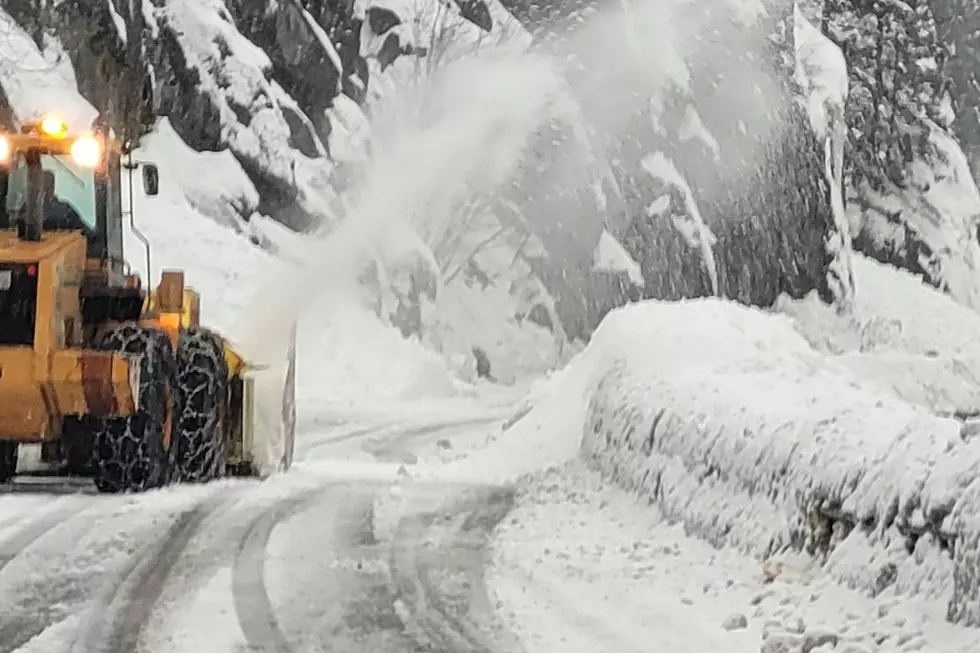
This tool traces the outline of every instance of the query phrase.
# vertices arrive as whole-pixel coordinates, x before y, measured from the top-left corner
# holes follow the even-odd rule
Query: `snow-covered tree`
[[[851,86],[846,113],[849,134],[847,199],[855,248],[883,262],[905,268],[969,306],[980,308],[980,246],[977,239],[980,199],[966,156],[954,136],[969,126],[958,124],[969,110],[959,101],[960,121],[954,115],[948,77],[951,48],[939,34],[949,35],[951,20],[946,13],[939,24],[928,1],[827,0],[824,16],[824,31],[841,46],[848,65]],[[960,91],[953,87],[953,99],[970,94],[970,74],[960,73]]]
[[[938,35],[951,51],[946,70],[951,82],[950,93],[956,117],[953,129],[968,157],[975,179],[980,179],[980,0],[931,0],[930,4],[936,18]]]
[[[825,7],[824,31],[840,46],[849,65],[850,93],[847,105],[847,120],[850,130],[850,148],[847,159],[848,176],[855,185],[866,181],[874,189],[882,189],[887,181],[905,188],[908,165],[919,157],[933,155],[936,151],[930,144],[930,128],[924,118],[944,129],[951,125],[952,116],[945,101],[947,86],[945,70],[950,51],[938,36],[936,21],[931,8],[925,0],[885,2],[878,0],[828,0]]]

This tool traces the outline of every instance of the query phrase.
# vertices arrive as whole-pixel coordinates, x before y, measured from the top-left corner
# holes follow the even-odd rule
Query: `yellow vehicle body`
[[[108,235],[121,227],[121,209],[113,204],[113,184],[119,184],[121,155],[111,139],[69,135],[59,122],[25,124],[20,134],[0,134],[0,216],[9,224],[0,223],[0,482],[9,480],[16,470],[18,449],[23,445],[40,445],[42,462],[57,463],[71,475],[92,472],[103,491],[137,491],[172,481],[173,469],[182,468],[183,480],[205,481],[226,473],[264,476],[289,466],[292,456],[295,342],[285,343],[280,361],[260,366],[250,362],[223,337],[201,325],[201,297],[185,284],[183,270],[164,270],[156,287],[144,291],[141,278],[120,269],[121,239],[115,247]],[[90,225],[45,230],[45,170],[69,170],[75,201],[90,208]],[[79,447],[91,449],[96,459],[107,448],[136,459],[79,462]],[[70,155],[91,165],[92,172],[67,167],[62,158]],[[138,453],[122,439],[148,438]],[[204,412],[195,421],[185,418],[190,409]],[[258,394],[256,380],[273,391]],[[206,469],[191,460],[207,458]],[[145,470],[139,473],[127,471],[132,464]]]
[[[65,415],[89,414],[108,417],[129,414],[134,410],[138,397],[138,368],[131,367],[129,358],[121,354],[70,347],[81,338],[71,331],[81,324],[77,289],[81,284],[85,261],[85,240],[78,233],[49,233],[39,243],[26,243],[18,240],[13,231],[0,231],[0,262],[32,266],[37,285],[36,322],[33,346],[0,346],[0,438],[30,443],[56,439],[60,434],[60,418]]]

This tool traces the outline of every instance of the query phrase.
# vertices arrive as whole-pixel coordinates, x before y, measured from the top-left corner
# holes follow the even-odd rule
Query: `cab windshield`
[[[78,166],[68,156],[56,155],[43,155],[41,161],[46,186],[44,214],[46,228],[80,228],[88,232],[96,231],[97,223],[96,200],[96,174],[92,169]],[[7,214],[12,216],[18,214],[26,204],[27,192],[27,166],[23,157],[19,157],[10,170],[5,205]]]

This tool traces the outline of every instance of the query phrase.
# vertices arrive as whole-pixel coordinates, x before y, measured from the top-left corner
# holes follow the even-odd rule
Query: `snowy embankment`
[[[877,593],[886,589],[946,598],[955,585],[951,612],[965,623],[977,621],[966,605],[977,590],[971,550],[976,550],[980,501],[980,442],[970,439],[963,421],[938,416],[924,406],[905,401],[889,381],[874,381],[871,364],[856,353],[837,358],[817,351],[805,340],[792,319],[714,299],[671,304],[648,302],[617,310],[605,320],[576,366],[588,407],[583,422],[582,454],[605,475],[654,502],[691,531],[719,545],[735,546],[763,558],[801,548],[819,557],[831,573],[847,584]],[[952,380],[954,387],[968,384],[961,378]],[[980,386],[973,385],[973,401],[980,393]]]
[[[980,401],[980,384],[971,372],[980,341],[980,317],[906,273],[856,255],[853,265],[860,292],[848,317],[810,299],[782,304],[776,314],[713,299],[676,303],[645,302],[614,311],[603,322],[588,347],[571,364],[537,387],[523,409],[476,461],[460,461],[454,468],[462,475],[492,482],[550,467],[580,456],[607,478],[648,501],[691,532],[719,546],[734,546],[779,569],[780,559],[793,551],[809,552],[833,579],[871,594],[913,594],[949,607],[952,620],[963,625],[980,625],[976,552],[980,549],[980,442],[971,436],[976,423],[944,416],[974,412]]]

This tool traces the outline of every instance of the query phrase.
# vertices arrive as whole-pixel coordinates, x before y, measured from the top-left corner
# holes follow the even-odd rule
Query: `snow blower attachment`
[[[92,477],[101,492],[141,491],[174,482],[206,482],[226,475],[265,476],[290,467],[293,444],[295,337],[267,361],[251,361],[216,332],[200,324],[200,296],[185,284],[183,271],[164,270],[158,287],[146,292],[138,275],[130,274],[123,258],[122,169],[128,171],[132,217],[133,170],[142,169],[144,191],[149,197],[158,194],[157,166],[138,162],[106,132],[72,135],[63,121],[52,118],[23,125],[19,133],[0,133],[0,482],[9,482],[18,474]]]

